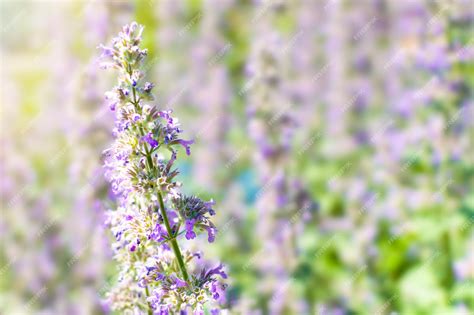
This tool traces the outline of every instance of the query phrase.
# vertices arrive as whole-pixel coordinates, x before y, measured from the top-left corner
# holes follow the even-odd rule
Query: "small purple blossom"
[[[212,282],[211,287],[211,291],[213,295],[213,298],[217,300],[220,296],[218,290],[218,284],[216,282]]]
[[[143,91],[146,93],[150,93],[154,86],[154,84],[149,82],[147,82],[144,84]]]
[[[190,145],[194,143],[194,140],[177,140],[177,142],[185,148],[187,156],[188,154],[188,157],[191,153],[190,149]]]
[[[168,236],[168,234],[165,229],[162,225],[161,223],[157,223],[154,228],[152,232],[148,235],[148,239],[153,240],[157,242],[162,244],[163,249],[169,250],[169,246],[168,245],[165,241],[167,240]]]
[[[187,285],[187,283],[179,278],[177,277],[175,277],[174,282],[175,286],[179,288],[186,287]]]
[[[154,139],[152,133],[149,133],[147,134],[141,138],[141,140],[146,142],[153,148],[157,147],[159,143],[158,142],[158,141]]]
[[[186,220],[185,225],[186,233],[185,235],[187,240],[194,239],[196,236],[196,232],[195,234],[193,230],[194,226],[194,225],[196,221],[195,219],[190,219],[192,220]]]
[[[103,58],[113,57],[114,51],[114,50],[110,48],[103,45],[100,45],[98,48],[102,49],[102,53],[100,57]]]
[[[213,275],[219,275],[223,278],[225,279],[227,278],[227,274],[223,271],[223,265],[221,264],[216,267],[212,269],[207,272],[206,276],[209,277]]]
[[[210,243],[214,242],[217,230],[215,229],[217,228],[211,227],[206,227],[206,228],[208,235],[208,242]]]

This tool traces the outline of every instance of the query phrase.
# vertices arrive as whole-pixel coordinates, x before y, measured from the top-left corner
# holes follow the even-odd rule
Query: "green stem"
[[[176,240],[176,238],[172,238],[170,241],[174,252],[178,262],[180,268],[185,281],[189,283],[189,278],[183,258],[180,249]],[[160,211],[162,216],[169,236],[172,236],[172,232],[166,212],[161,191],[158,192],[158,196],[160,207]]]
[[[445,275],[444,273],[443,281],[445,286],[450,289],[452,288],[455,281],[455,278],[454,273],[452,268],[453,264],[452,263],[453,259],[452,258],[451,244],[449,232],[450,231],[446,231],[442,236],[441,243],[442,248],[446,258],[443,262],[445,270]]]
[[[152,309],[150,305],[150,303],[148,303],[148,307],[147,312],[148,315],[152,315],[153,313]],[[146,286],[145,289],[147,298],[150,297],[148,286]]]
[[[170,240],[174,253],[176,257],[184,279],[189,284],[189,277],[187,272],[185,263],[176,239],[173,235],[172,231],[167,215],[165,208],[161,191],[158,191],[158,196],[160,207],[160,211],[164,221],[169,237],[173,237]],[[153,163],[150,152],[145,144],[146,157],[149,169],[152,171],[154,170]],[[133,100],[132,102],[138,109],[138,102],[136,96],[136,91],[135,87],[132,87]],[[144,134],[143,131],[140,127],[140,131],[143,137]],[[129,75],[131,75],[131,70],[129,70]]]
[[[145,149],[147,161],[150,171],[153,171],[154,167],[153,168],[153,163],[150,152],[146,146],[145,144]]]

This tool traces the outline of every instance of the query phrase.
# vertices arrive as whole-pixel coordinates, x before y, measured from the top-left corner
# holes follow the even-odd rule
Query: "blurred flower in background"
[[[474,185],[473,31],[474,5],[471,0],[393,0],[270,0],[266,1],[206,0],[80,1],[1,1],[1,105],[0,196],[0,314],[112,314],[104,301],[118,275],[110,248],[114,238],[105,226],[105,209],[115,208],[116,197],[104,178],[102,153],[112,142],[113,117],[103,94],[115,81],[113,74],[99,74],[98,45],[109,42],[122,26],[135,20],[145,26],[143,46],[149,50],[144,70],[149,82],[156,82],[154,104],[161,110],[172,110],[186,128],[186,137],[196,140],[192,157],[176,161],[185,192],[206,200],[214,198],[219,206],[213,221],[217,228],[214,244],[208,244],[207,235],[195,237],[189,251],[202,250],[208,258],[228,265],[227,307],[232,314],[472,314],[474,310]]]

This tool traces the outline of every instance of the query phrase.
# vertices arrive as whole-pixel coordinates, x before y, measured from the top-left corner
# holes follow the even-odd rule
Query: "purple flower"
[[[126,100],[130,93],[128,88],[117,88],[117,92],[120,100]]]
[[[158,281],[162,281],[166,278],[164,274],[160,273],[157,273],[155,277],[155,280]]]
[[[212,297],[216,300],[221,300],[224,296],[225,286],[218,282],[215,276],[217,275],[225,279],[227,278],[227,274],[223,270],[223,265],[221,264],[216,267],[206,271],[205,269],[202,270],[199,277],[199,283],[210,283],[210,290]]]
[[[190,145],[194,143],[194,140],[183,140],[181,139],[176,141],[185,148],[187,156],[188,154],[188,157],[191,153],[190,149]]]
[[[116,110],[117,102],[112,102],[114,103],[110,103],[109,106],[109,107],[111,111],[115,111]]]
[[[177,276],[175,279],[175,284],[178,288],[182,287],[186,287],[187,285],[187,283],[179,278]]]
[[[113,57],[114,50],[110,48],[103,45],[100,45],[98,48],[102,49],[102,53],[100,57],[103,58],[108,58]]]
[[[158,223],[155,226],[155,227],[151,233],[148,236],[149,239],[154,240],[158,242],[162,242],[165,241],[168,236],[167,232],[165,230],[161,225],[162,224]]]
[[[157,143],[159,142],[152,137],[152,133],[150,132],[141,138],[141,140],[146,142],[153,148],[157,147],[159,143]]]
[[[171,116],[172,110],[166,110],[162,111],[159,111],[158,114],[160,117],[165,119],[169,120]]]
[[[156,314],[161,315],[169,315],[169,308],[166,306],[160,306],[160,309],[158,313]]]
[[[171,146],[176,144],[182,145],[185,149],[187,155],[190,155],[190,145],[195,142],[192,140],[184,140],[179,138],[179,133],[181,133],[180,125],[177,119],[171,116],[172,110],[167,110],[165,111],[161,111],[157,112],[156,116],[166,120],[166,125],[159,128],[158,131],[163,140],[164,143]]]
[[[208,242],[210,243],[214,242],[216,233],[216,229],[213,227],[206,227],[206,228],[208,235]]]
[[[194,226],[194,225],[196,221],[195,219],[190,219],[192,220],[186,220],[185,225],[186,232],[185,236],[187,240],[193,239],[197,236],[196,235],[193,230]]]
[[[215,201],[211,199],[210,201],[206,202],[204,202],[205,206],[207,207],[208,211],[211,216],[215,215],[215,212],[212,208],[213,205],[215,205]]]
[[[143,89],[145,93],[150,93],[154,86],[154,84],[149,82],[146,82],[144,85]]]
[[[213,298],[217,300],[220,296],[218,290],[218,282],[217,284],[214,280],[214,282],[212,282],[211,287],[211,291],[213,294]]]
[[[146,266],[147,274],[148,275],[153,271],[157,269],[157,267],[155,266]]]
[[[213,275],[219,275],[223,278],[225,279],[227,278],[227,274],[223,271],[223,264],[219,264],[218,266],[214,268],[209,270],[206,275],[208,277],[209,277]]]

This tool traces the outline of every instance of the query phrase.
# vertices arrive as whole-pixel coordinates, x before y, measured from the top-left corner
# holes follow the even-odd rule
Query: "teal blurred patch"
[[[240,175],[237,177],[237,181],[242,188],[243,191],[245,196],[245,202],[248,206],[254,203],[256,199],[257,191],[258,193],[259,188],[257,184],[256,176],[254,171],[250,169],[249,169],[242,171]]]

